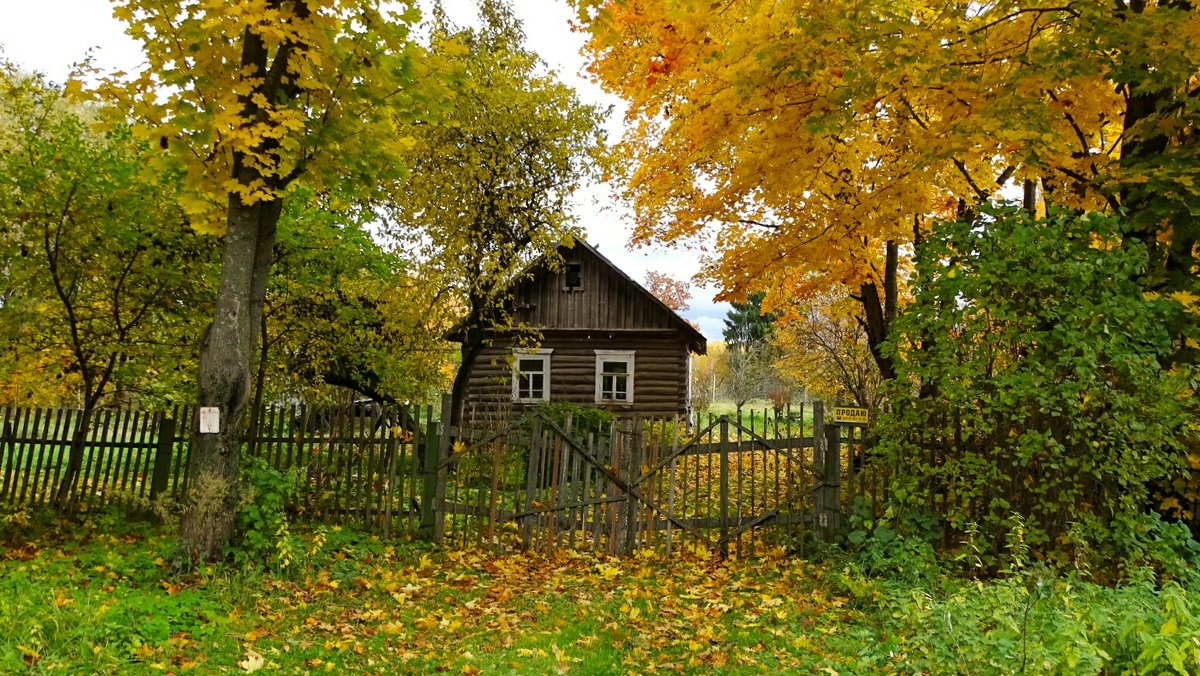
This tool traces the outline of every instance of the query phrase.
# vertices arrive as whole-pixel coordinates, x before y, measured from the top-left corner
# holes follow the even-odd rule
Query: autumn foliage
[[[936,218],[970,218],[977,203],[994,201],[1002,189],[1026,184],[1048,204],[1075,209],[1128,210],[1136,225],[1127,236],[1151,246],[1147,284],[1195,293],[1197,242],[1195,173],[1196,86],[1200,55],[1189,47],[1200,35],[1200,14],[1187,2],[1082,4],[1028,0],[979,4],[784,2],[684,0],[680,2],[575,0],[595,77],[629,104],[623,144],[626,194],[636,208],[635,242],[716,242],[702,275],[722,285],[724,297],[736,298],[769,286],[768,308],[833,286],[859,298],[873,351],[884,340],[894,311],[895,265],[888,260],[888,242],[911,252]],[[1197,322],[1176,329],[1195,337]]]

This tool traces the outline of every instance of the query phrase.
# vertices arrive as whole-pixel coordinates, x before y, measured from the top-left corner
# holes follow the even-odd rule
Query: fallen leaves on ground
[[[178,576],[154,563],[171,545],[166,536],[153,536],[132,546],[119,539],[99,537],[3,562],[0,572],[6,581],[24,580],[47,601],[38,607],[0,606],[0,622],[14,627],[19,619],[6,613],[34,613],[75,624],[69,636],[15,635],[3,644],[23,668],[36,658],[40,666],[112,671],[133,667],[163,672],[240,671],[410,673],[648,673],[834,669],[852,658],[856,645],[843,631],[862,622],[838,597],[823,589],[818,568],[780,553],[742,562],[703,556],[622,559],[561,551],[554,554],[435,551],[413,545],[397,547],[365,536],[357,543],[345,543],[321,565],[281,575],[212,569]]]

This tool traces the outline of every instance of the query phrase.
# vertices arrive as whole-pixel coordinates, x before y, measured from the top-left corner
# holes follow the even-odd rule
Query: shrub
[[[880,419],[881,452],[901,470],[894,497],[903,505],[933,505],[941,518],[962,535],[969,523],[977,523],[983,557],[993,567],[1002,555],[1011,514],[1024,518],[1024,537],[1033,555],[1068,565],[1080,549],[1120,555],[1113,525],[1141,513],[1147,500],[1147,485],[1174,470],[1183,415],[1177,395],[1181,388],[1160,365],[1173,349],[1166,322],[1178,306],[1146,296],[1136,280],[1148,264],[1144,246],[1124,238],[1119,220],[1096,214],[1057,214],[1039,220],[1011,207],[988,211],[980,223],[940,223],[918,250],[913,302],[897,321],[889,351],[897,360],[897,379],[888,386],[892,407]]]

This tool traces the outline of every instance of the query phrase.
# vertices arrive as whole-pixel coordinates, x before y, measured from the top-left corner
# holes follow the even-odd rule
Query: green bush
[[[290,525],[286,509],[288,501],[295,495],[299,487],[299,474],[296,468],[282,471],[271,466],[262,457],[248,457],[243,466],[242,478],[243,494],[242,506],[236,518],[238,533],[231,550],[234,560],[243,565],[265,563],[270,569],[285,570],[294,563],[297,547],[290,531]]]
[[[890,409],[879,419],[880,452],[899,469],[894,495],[900,505],[933,506],[941,519],[962,536],[970,523],[977,524],[981,558],[994,569],[1003,556],[1010,515],[1020,515],[1031,556],[1081,568],[1124,556],[1115,528],[1144,511],[1149,483],[1167,477],[1177,466],[1179,432],[1185,419],[1178,396],[1181,386],[1161,366],[1173,348],[1166,326],[1178,306],[1146,295],[1136,281],[1148,262],[1144,246],[1123,237],[1120,220],[1096,214],[1059,214],[1036,220],[1016,208],[989,211],[979,223],[940,223],[918,249],[913,301],[897,321],[888,352],[897,358],[897,377],[889,386]],[[1082,552],[1094,559],[1077,561]]]

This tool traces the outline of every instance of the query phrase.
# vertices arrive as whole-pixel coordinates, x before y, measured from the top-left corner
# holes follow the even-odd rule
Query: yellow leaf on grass
[[[238,666],[244,671],[250,673],[257,671],[263,667],[265,661],[263,656],[252,650],[247,652],[246,658],[238,662]]]

